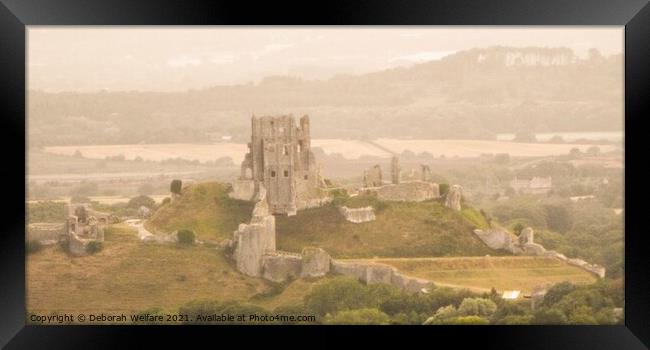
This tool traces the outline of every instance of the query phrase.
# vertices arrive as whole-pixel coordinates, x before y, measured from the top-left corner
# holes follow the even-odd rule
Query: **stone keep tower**
[[[299,120],[301,125],[297,126],[293,116],[276,116],[252,117],[252,135],[248,153],[243,161],[240,179],[252,180],[256,189],[260,183],[266,188],[269,209],[272,214],[281,214],[294,215],[298,209],[308,206],[309,199],[313,197],[319,187],[320,179],[318,168],[315,163],[314,156],[310,149],[310,122],[308,116],[304,116]]]

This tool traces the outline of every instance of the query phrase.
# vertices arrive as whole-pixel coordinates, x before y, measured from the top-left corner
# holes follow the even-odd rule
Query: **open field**
[[[557,144],[535,143],[521,143],[501,141],[475,140],[408,140],[386,139],[377,139],[375,143],[396,153],[401,153],[407,149],[417,154],[427,152],[436,157],[443,155],[446,157],[476,157],[482,154],[497,153],[507,153],[511,156],[518,157],[538,157],[554,155],[567,155],[572,148],[578,148],[583,152],[594,145],[582,144]],[[613,145],[599,145],[601,152],[608,152],[616,149]]]
[[[503,141],[477,140],[414,140],[378,139],[373,143],[356,140],[328,139],[315,139],[311,141],[313,147],[321,147],[326,154],[339,154],[348,159],[357,159],[364,155],[386,158],[390,156],[390,152],[401,153],[407,149],[415,153],[428,152],[437,157],[443,154],[447,157],[476,157],[486,153],[508,153],[512,156],[523,157],[535,157],[568,154],[571,148],[579,148],[582,152],[593,145],[581,144],[518,143]],[[103,159],[107,157],[123,155],[127,160],[132,160],[139,156],[144,160],[159,161],[167,159],[181,158],[192,161],[197,160],[201,162],[214,161],[223,157],[230,157],[235,164],[240,164],[247,150],[246,144],[230,143],[215,143],[211,144],[153,144],[54,146],[45,148],[45,152],[55,154],[72,156],[78,150],[83,157],[93,159]],[[614,145],[599,145],[601,151],[606,152],[616,149]]]
[[[267,285],[263,280],[246,277],[235,272],[223,257],[210,248],[203,246],[182,247],[175,245],[142,244],[133,229],[118,224],[107,232],[103,250],[91,256],[75,258],[69,256],[57,246],[49,247],[27,256],[27,309],[31,312],[84,312],[127,313],[143,311],[148,308],[157,307],[172,311],[184,303],[197,299],[224,300],[244,300],[266,289]]]
[[[84,158],[99,159],[105,159],[106,157],[123,155],[128,160],[132,160],[139,156],[144,160],[159,161],[169,159],[180,158],[188,160],[197,160],[201,162],[214,161],[222,157],[230,157],[235,164],[240,164],[247,150],[246,144],[225,143],[207,144],[186,144],[177,143],[173,144],[143,144],[121,145],[94,145],[62,146],[46,147],[45,151],[49,153],[68,155],[73,155],[78,150]]]
[[[389,258],[367,259],[362,260],[391,265],[404,274],[434,281],[437,285],[455,287],[465,287],[478,291],[488,291],[493,287],[500,292],[507,290],[519,290],[526,294],[530,294],[535,287],[547,284],[553,284],[568,281],[578,284],[588,284],[596,281],[597,277],[577,267],[569,265],[556,259],[540,257],[508,256],[485,256],[481,257],[455,257],[433,258]]]

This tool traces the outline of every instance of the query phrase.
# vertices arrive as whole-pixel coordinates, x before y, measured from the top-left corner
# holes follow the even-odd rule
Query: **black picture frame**
[[[296,3],[151,0],[70,0],[48,1],[26,0],[0,0],[0,70],[3,76],[0,84],[3,157],[6,161],[2,177],[3,229],[0,233],[0,345],[9,348],[86,348],[152,345],[154,341],[169,345],[178,341],[190,347],[189,340],[201,336],[207,337],[210,347],[231,346],[224,338],[238,338],[241,346],[257,340],[280,345],[294,342],[295,334],[304,337],[303,346],[336,346],[347,340],[361,340],[361,344],[382,343],[391,339],[408,346],[421,346],[462,348],[471,343],[486,348],[541,349],[645,349],[650,343],[650,294],[648,274],[648,248],[645,201],[649,192],[644,120],[647,116],[650,95],[650,9],[647,0],[554,0],[536,1],[532,0],[378,1],[338,1]],[[512,326],[364,327],[254,327],[232,326],[215,327],[111,326],[25,326],[25,280],[24,209],[22,196],[25,192],[25,180],[20,170],[24,162],[26,94],[25,88],[26,26],[37,25],[236,25],[256,25],[619,25],[625,28],[625,326]]]

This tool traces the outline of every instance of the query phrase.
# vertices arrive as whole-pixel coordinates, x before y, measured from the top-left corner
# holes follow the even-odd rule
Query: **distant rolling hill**
[[[524,130],[540,132],[620,130],[622,126],[623,66],[622,54],[604,58],[596,53],[588,59],[578,59],[571,50],[560,48],[525,48],[493,47],[459,52],[439,60],[367,74],[338,76],[327,80],[305,80],[295,77],[278,76],[265,78],[258,84],[220,86],[184,92],[142,92],[136,91],[83,93],[67,92],[61,93],[29,92],[29,140],[32,145],[166,143],[181,142],[208,142],[227,137],[235,142],[245,142],[250,137],[250,114],[293,113],[297,115],[308,114],[312,115],[312,136],[316,138],[350,138],[363,139],[386,138],[493,138],[499,133]]]

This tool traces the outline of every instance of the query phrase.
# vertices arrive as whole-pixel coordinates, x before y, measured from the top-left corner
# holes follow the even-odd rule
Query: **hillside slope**
[[[435,200],[417,203],[382,202],[372,197],[361,196],[347,199],[340,204],[355,207],[370,205],[376,208],[376,221],[358,224],[346,221],[333,204],[301,211],[295,216],[276,216],[277,249],[299,252],[306,246],[320,246],[335,257],[361,258],[378,256],[387,257],[474,256],[496,254],[472,234],[473,228],[487,225],[481,214],[468,207],[459,213],[448,209]],[[230,199],[227,194],[229,189],[228,185],[212,182],[192,185],[185,188],[181,198],[158,209],[146,225],[151,232],[170,232],[181,229],[192,229],[200,240],[218,241],[225,238],[230,238],[240,223],[248,223],[254,203]]]
[[[199,240],[218,241],[227,238],[231,238],[240,223],[245,223],[250,221],[253,206],[252,202],[242,201],[229,198],[227,194],[229,190],[229,185],[214,182],[207,182],[188,186],[183,189],[181,197],[171,203],[166,204],[159,208],[145,225],[147,229],[153,232],[169,233],[175,230],[188,229],[194,231]]]
[[[276,218],[277,244],[279,250],[299,251],[305,246],[320,246],[335,257],[344,258],[381,256],[386,257],[477,256],[475,255],[496,254],[471,233],[473,228],[487,225],[479,214],[469,207],[459,213],[451,210],[434,200],[422,202],[384,202],[371,198],[356,197],[348,200],[344,205],[355,207],[367,205],[372,205],[376,210],[376,221],[357,224],[346,221],[335,206],[331,205],[301,211],[295,216],[290,217],[280,216]]]

